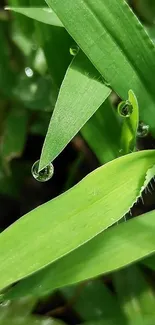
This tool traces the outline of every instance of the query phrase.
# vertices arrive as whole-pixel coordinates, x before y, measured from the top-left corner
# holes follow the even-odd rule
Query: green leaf
[[[11,10],[18,13],[22,14],[28,17],[39,21],[44,23],[60,27],[64,27],[63,26],[61,22],[53,11],[49,8],[37,8],[19,7],[5,7],[6,10]]]
[[[142,271],[136,266],[131,266],[125,269],[118,272],[114,273],[113,277],[116,291],[118,295],[118,299],[123,310],[129,321],[139,320],[143,320],[146,315],[150,316],[153,315],[155,316],[155,312],[154,308],[155,304],[155,297],[153,291],[143,275]]]
[[[111,90],[104,85],[98,73],[84,54],[80,51],[70,65],[63,82],[61,87],[56,105],[48,130],[47,134],[42,151],[40,162],[40,169],[42,169],[49,164],[49,162],[55,159],[58,155],[65,147],[87,121],[95,112],[108,96],[110,94]]]
[[[35,274],[20,282],[6,294],[6,298],[14,298],[30,294],[38,296],[49,293],[52,290],[56,288],[65,286],[104,274],[111,272],[128,265],[147,256],[155,251],[155,240],[154,236],[155,224],[155,211],[153,211],[135,218],[111,228],[95,237],[95,238],[56,262]]]
[[[155,100],[154,83],[155,67],[154,62],[155,52],[155,48],[144,29],[125,1],[123,0],[119,1],[115,0],[104,1],[100,0],[90,0],[89,2],[85,0],[79,0],[75,1],[69,0],[46,0],[50,7],[53,9],[76,42],[89,58],[100,73],[122,99],[125,100],[128,91],[131,87],[138,100],[140,111],[140,118],[146,123],[150,125],[151,130],[155,135],[155,128],[154,119],[155,115],[154,104]]]
[[[32,211],[18,221],[5,231],[0,234],[0,288],[3,288],[12,283],[40,269],[53,262],[77,248],[93,238],[90,242],[74,253],[69,255],[61,261],[53,264],[52,271],[59,266],[59,263],[66,264],[54,273],[51,285],[56,287],[60,285],[77,282],[83,279],[91,277],[103,272],[125,265],[150,253],[154,250],[154,240],[152,243],[153,222],[150,213],[146,219],[151,221],[152,227],[144,227],[139,220],[144,220],[145,226],[145,219],[134,219],[134,230],[131,222],[128,223],[129,235],[132,228],[132,236],[138,228],[138,234],[135,237],[135,241],[142,238],[142,233],[139,229],[143,226],[146,238],[150,237],[142,250],[137,244],[131,254],[119,255],[115,252],[116,260],[113,265],[111,258],[101,266],[103,260],[100,255],[104,253],[96,250],[103,247],[101,242],[111,234],[110,230],[95,238],[95,236],[117,221],[125,215],[133,204],[141,194],[141,192],[153,176],[154,169],[149,169],[154,165],[155,157],[155,152],[147,150],[124,156],[109,163],[97,169],[86,177],[77,185],[65,193]],[[114,240],[114,246],[112,245],[111,249],[115,250],[123,241],[127,248],[133,248],[133,239],[130,243],[122,238],[120,233]],[[93,267],[89,267],[92,260],[99,257],[101,258],[101,263],[97,262],[93,262]],[[84,263],[79,261],[79,257],[87,262],[84,267],[75,262]],[[41,285],[40,291],[45,291],[49,289]],[[108,246],[108,250],[104,250],[106,259],[110,248]],[[71,271],[69,280],[66,279],[68,271]],[[29,290],[31,291],[35,283],[34,279]],[[123,228],[113,227],[118,231]],[[118,265],[116,262],[118,257]]]
[[[101,164],[105,163],[116,158],[120,155],[121,145],[120,147],[121,125],[119,118],[117,114],[114,110],[108,99],[102,105],[91,118],[84,126],[81,130],[81,133],[83,137],[97,157]]]

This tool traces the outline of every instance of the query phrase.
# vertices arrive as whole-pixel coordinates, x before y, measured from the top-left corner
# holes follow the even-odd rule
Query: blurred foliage
[[[8,198],[21,201],[26,196],[32,197],[32,192],[36,193],[35,203],[28,202],[24,212],[42,203],[38,197],[38,188],[32,186],[33,182],[30,171],[32,163],[38,158],[42,145],[58,95],[59,90],[68,67],[72,59],[69,48],[75,43],[71,37],[64,28],[44,24],[14,12],[0,10],[0,199],[4,195]],[[0,324],[5,325],[34,325],[57,325],[65,323],[70,324],[76,324],[80,323],[106,325],[155,325],[155,290],[154,285],[155,273],[148,268],[154,269],[155,264],[148,260],[145,267],[140,264],[91,281],[87,281],[73,286],[61,288],[45,297],[35,297],[12,301],[2,301],[0,305]],[[85,125],[78,136],[74,138],[69,149],[61,159],[56,161],[58,168],[55,177],[54,186],[42,190],[41,195],[45,201],[73,185],[91,170],[100,164],[115,158],[119,151],[120,127],[123,123],[116,113],[116,108],[121,99],[113,92],[106,106],[101,106],[94,116]],[[130,4],[146,28],[154,43],[155,37],[155,0],[131,0]],[[17,7],[42,7],[43,0],[9,0],[5,5]],[[154,147],[154,141],[151,135],[146,139],[137,141],[137,147],[141,148]],[[154,206],[154,192],[151,199],[146,192],[146,211]],[[133,208],[132,212],[134,216],[145,210],[144,206],[140,205]],[[105,130],[113,130],[111,137],[106,139]],[[103,122],[103,111],[106,107],[109,111]],[[18,218],[22,213],[19,208],[14,219]],[[0,228],[2,229],[6,227],[1,221]],[[0,221],[4,220],[1,211]],[[109,146],[109,140],[114,145]],[[7,200],[5,206],[10,205]],[[47,7],[45,1],[43,7]],[[117,125],[117,129],[113,129]]]

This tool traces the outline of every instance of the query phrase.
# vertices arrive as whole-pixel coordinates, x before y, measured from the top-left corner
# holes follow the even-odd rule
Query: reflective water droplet
[[[31,78],[33,75],[33,71],[30,67],[26,67],[25,69],[25,73],[27,77]]]
[[[137,130],[137,136],[141,138],[146,137],[148,135],[149,131],[149,125],[146,125],[142,122],[140,122]]]
[[[129,117],[132,113],[133,109],[132,105],[128,100],[126,101],[122,101],[118,106],[118,112],[121,117],[125,117],[125,118]]]
[[[69,51],[72,56],[76,56],[78,52],[79,48],[77,44],[73,45],[72,47],[70,47]]]
[[[54,167],[52,163],[49,164],[49,165],[39,172],[38,173],[39,164],[39,160],[35,162],[32,167],[31,170],[33,176],[36,180],[41,182],[45,182],[52,178],[52,177],[54,173]]]

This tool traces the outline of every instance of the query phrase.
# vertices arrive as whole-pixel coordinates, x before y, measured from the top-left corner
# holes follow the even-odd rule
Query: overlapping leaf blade
[[[124,156],[109,163],[99,168],[90,174],[77,185],[62,195],[34,210],[23,217],[10,228],[3,232],[0,237],[0,289],[34,272],[59,259],[88,241],[121,218],[130,208],[139,196],[145,181],[147,175],[147,182],[152,175],[146,171],[154,165],[155,155],[155,151],[143,151]],[[79,250],[76,250],[77,254],[68,261],[66,256],[63,260],[64,265],[58,272],[55,268],[59,267],[59,262],[54,264],[52,269],[53,275],[52,285],[57,286],[74,282],[97,275],[100,271],[101,263],[93,263],[94,267],[90,267],[87,255],[98,258],[100,252],[95,251],[102,247],[101,242],[108,232],[104,232],[103,237],[98,236],[88,244],[83,246],[79,256]],[[115,268],[122,266],[151,252],[154,248],[154,241],[149,240],[143,249],[139,246],[134,249],[135,256],[127,254],[126,260],[121,256]],[[152,238],[153,224],[151,216],[152,229],[146,227],[146,236]],[[118,235],[115,239],[114,250],[118,247],[122,237]],[[105,271],[109,271],[114,267],[113,264],[105,264]],[[70,271],[70,279],[66,281],[65,274]],[[84,256],[85,266],[78,260]],[[135,232],[139,224],[135,221]],[[104,251],[107,255],[110,248]],[[142,232],[139,232],[139,236],[141,240]],[[74,264],[76,260],[80,263],[78,265]],[[129,244],[127,240],[126,244],[128,248]],[[131,223],[128,223],[129,230]],[[32,290],[33,285],[28,289]],[[134,231],[131,235],[135,235]],[[18,266],[20,262],[20,270]],[[75,266],[75,273],[73,269]]]
[[[61,22],[55,14],[51,9],[44,7],[46,8],[36,8],[30,7],[32,8],[26,7],[6,7],[5,9],[14,11],[14,12],[22,14],[30,18],[35,19],[39,21],[47,24],[56,26],[60,27],[64,27],[63,26]]]
[[[122,223],[97,236],[92,240],[48,267],[41,271],[22,281],[9,292],[6,296],[8,298],[14,298],[19,296],[23,296],[27,294],[38,295],[38,296],[49,293],[53,289],[75,283],[104,274],[114,271],[122,267],[126,266],[151,254],[155,251],[155,241],[154,237],[155,225],[155,210],[142,216],[132,219],[126,223]]]
[[[115,0],[104,1],[100,0],[94,1],[79,0],[75,1],[69,0],[48,0],[46,1],[58,16],[68,31],[98,70],[111,85],[112,88],[119,94],[122,99],[126,99],[127,93],[131,86],[138,99],[140,110],[140,116],[145,122],[149,124],[153,133],[155,134],[155,126],[153,116],[155,116],[154,104],[155,100],[154,78],[155,70],[154,60],[155,56],[155,48],[144,29],[125,1],[123,0],[119,1]]]

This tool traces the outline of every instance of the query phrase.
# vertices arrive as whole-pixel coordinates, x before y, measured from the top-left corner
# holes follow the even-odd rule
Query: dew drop
[[[126,101],[122,101],[118,106],[118,112],[121,117],[125,117],[125,118],[129,117],[132,113],[133,109],[132,105],[128,100]]]
[[[33,75],[33,71],[30,67],[26,67],[25,69],[25,73],[27,77],[31,78]]]
[[[72,56],[76,56],[79,50],[79,48],[77,44],[76,44],[72,46],[71,46],[69,50],[69,51]]]
[[[137,134],[138,137],[142,138],[147,136],[149,132],[149,125],[146,125],[142,122],[140,122],[138,127]]]
[[[40,182],[45,182],[52,178],[52,177],[54,173],[54,167],[52,163],[49,164],[49,165],[39,172],[38,171],[39,165],[39,161],[40,160],[36,161],[33,165],[31,169],[32,174],[35,179]]]

